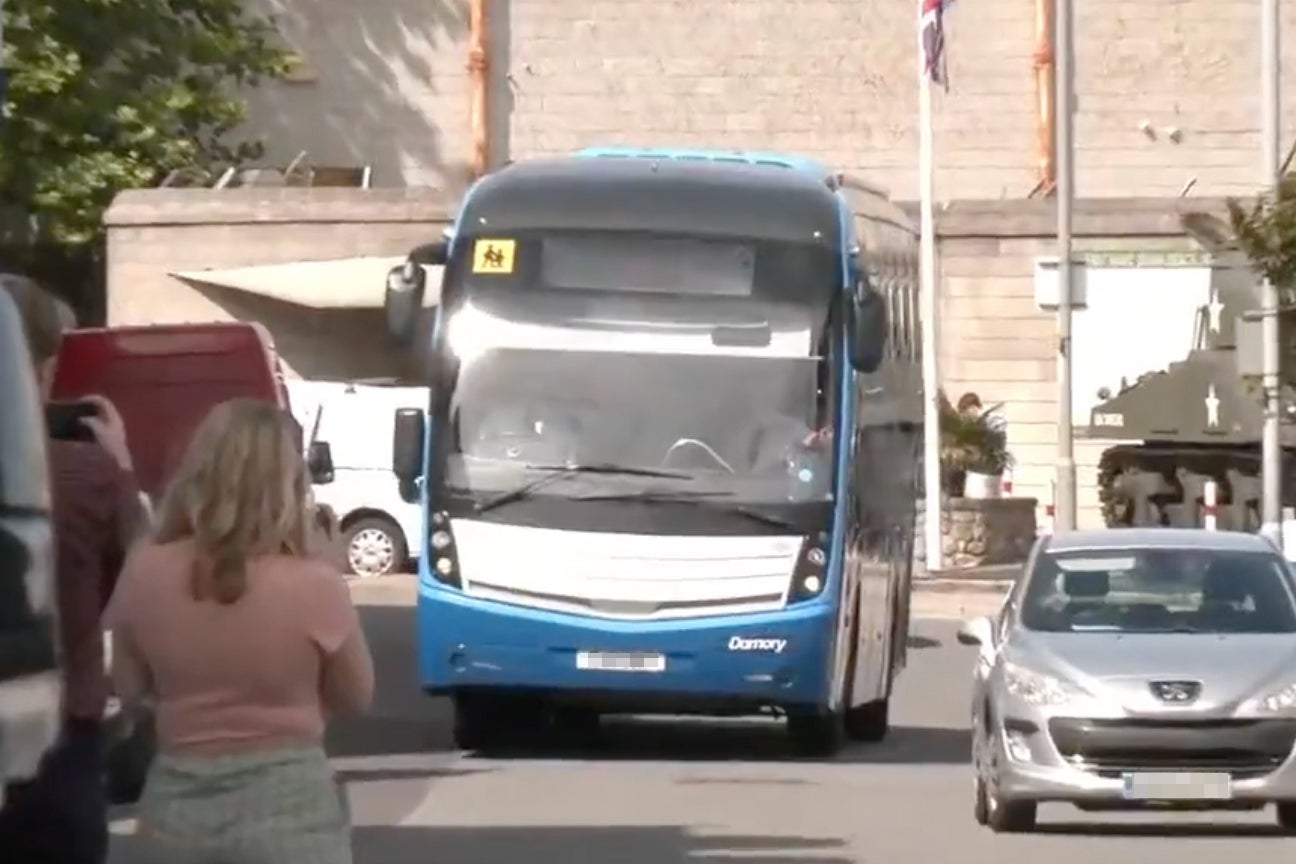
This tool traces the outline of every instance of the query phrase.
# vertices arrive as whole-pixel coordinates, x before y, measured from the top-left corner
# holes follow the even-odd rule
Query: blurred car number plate
[[[1124,773],[1124,798],[1131,800],[1165,801],[1182,800],[1221,800],[1232,798],[1231,776],[1225,773],[1165,772]]]
[[[666,660],[664,655],[657,653],[633,652],[599,652],[579,651],[576,656],[577,669],[591,670],[641,672],[661,672],[665,670]]]

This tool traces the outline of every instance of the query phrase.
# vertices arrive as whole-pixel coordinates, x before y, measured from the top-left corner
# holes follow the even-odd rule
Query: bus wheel
[[[556,743],[564,747],[575,749],[581,749],[589,747],[596,743],[600,731],[601,717],[597,710],[574,706],[559,706],[554,709],[551,720],[551,727]]]
[[[542,707],[531,703],[527,700],[500,693],[465,692],[456,694],[453,698],[454,715],[453,736],[455,746],[461,750],[481,751],[528,743],[528,737],[540,729],[543,720]]]
[[[847,711],[845,717],[845,729],[847,737],[853,741],[866,742],[881,742],[889,732],[889,699],[885,698],[856,706]]]
[[[846,739],[845,728],[842,715],[836,711],[825,713],[791,713],[788,717],[788,731],[797,750],[804,755],[814,757],[833,757],[843,748]]]

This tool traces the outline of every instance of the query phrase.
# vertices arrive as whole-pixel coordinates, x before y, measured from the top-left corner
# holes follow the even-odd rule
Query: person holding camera
[[[91,397],[77,419],[77,434],[48,441],[56,551],[56,591],[63,686],[63,719],[59,740],[45,755],[35,779],[7,786],[0,814],[0,846],[6,858],[30,864],[103,864],[108,851],[107,802],[104,784],[105,746],[103,719],[109,688],[105,668],[102,617],[129,547],[147,523],[147,512],[134,475],[124,424],[117,410],[107,399]],[[29,278],[0,273],[0,288],[7,292],[18,309],[43,395],[48,397],[63,331],[73,324],[68,308]]]

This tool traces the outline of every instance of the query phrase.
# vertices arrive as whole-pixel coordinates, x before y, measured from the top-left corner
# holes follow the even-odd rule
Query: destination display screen
[[[540,254],[540,282],[547,286],[570,289],[725,297],[747,297],[754,294],[757,252],[753,246],[739,242],[704,239],[602,234],[543,238]]]

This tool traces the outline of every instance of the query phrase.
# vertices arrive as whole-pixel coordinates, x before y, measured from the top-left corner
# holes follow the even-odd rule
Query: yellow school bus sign
[[[478,238],[474,244],[472,273],[476,274],[499,275],[513,274],[516,248],[516,241],[511,239],[498,239]]]

